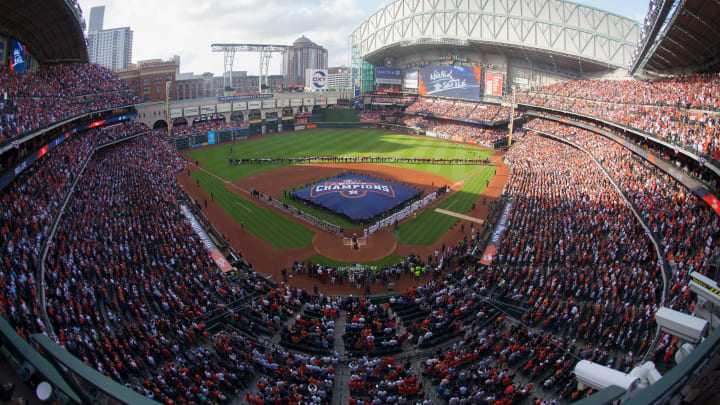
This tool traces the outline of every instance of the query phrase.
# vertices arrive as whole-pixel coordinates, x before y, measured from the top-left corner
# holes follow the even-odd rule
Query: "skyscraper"
[[[89,21],[88,32],[95,32],[99,31],[103,29],[103,25],[105,6],[98,6],[96,7],[92,7],[90,11],[90,17]]]
[[[305,80],[306,69],[327,69],[328,57],[328,53],[326,49],[321,46],[316,44],[303,35],[293,43],[292,48],[288,48],[283,55],[283,74],[286,85],[306,85]]]
[[[104,6],[100,6],[91,8],[90,20],[87,37],[87,45],[89,58],[92,63],[96,63],[112,70],[117,70],[126,68],[130,66],[132,57],[132,53],[133,31],[128,27],[108,29],[102,29],[104,17]]]

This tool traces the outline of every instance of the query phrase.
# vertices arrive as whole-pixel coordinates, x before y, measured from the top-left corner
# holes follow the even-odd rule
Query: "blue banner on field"
[[[214,131],[210,131],[206,134],[208,134],[208,145],[214,145],[216,141],[215,133]]]
[[[321,181],[297,191],[291,193],[294,197],[319,205],[337,213],[343,214],[353,220],[360,220],[369,219],[389,211],[411,198],[419,196],[421,192],[411,187],[391,182],[357,174],[348,174]]]
[[[447,66],[421,66],[420,73],[419,94],[426,95],[471,99],[480,99],[481,67]]]

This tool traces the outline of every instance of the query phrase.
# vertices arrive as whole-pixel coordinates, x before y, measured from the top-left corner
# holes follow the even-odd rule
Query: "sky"
[[[327,49],[329,66],[349,65],[349,36],[361,22],[390,1],[386,0],[78,0],[85,19],[89,24],[90,8],[105,5],[104,28],[129,27],[134,31],[132,62],[149,59],[169,59],[174,55],[180,55],[180,71],[198,73],[209,72],[220,75],[223,71],[223,53],[211,53],[211,43],[256,43],[289,45],[303,35]],[[646,14],[649,0],[576,0],[575,2],[602,9],[641,21]],[[237,53],[233,70],[246,70],[250,74],[258,74],[259,60],[257,53]],[[271,74],[281,74],[281,54],[274,54],[269,69]]]

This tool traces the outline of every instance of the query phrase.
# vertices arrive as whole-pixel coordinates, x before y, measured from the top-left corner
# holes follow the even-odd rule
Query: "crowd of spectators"
[[[356,115],[359,121],[380,121],[381,119],[381,112],[377,111],[366,110],[362,111],[357,111]]]
[[[126,83],[122,82],[115,73],[98,65],[86,63],[71,63],[54,65],[43,67],[36,73],[18,73],[6,67],[0,68],[0,93],[4,99],[0,104],[0,141],[8,140],[37,129],[85,113],[138,103],[138,99],[130,91]]]
[[[304,313],[295,315],[295,324],[283,327],[280,333],[281,339],[281,343],[288,347],[323,354],[330,353],[334,346],[335,319],[337,318],[340,310],[338,299],[326,297],[314,296],[305,305],[305,309]]]
[[[672,277],[669,286],[667,305],[679,310],[689,310],[687,282],[690,272],[696,271],[708,275],[712,264],[720,260],[720,248],[712,243],[720,238],[720,220],[708,205],[670,176],[633,155],[633,153],[610,140],[586,130],[547,120],[534,120],[527,125],[532,128],[562,137],[583,147],[599,159],[604,168],[617,180],[621,188],[639,211],[660,244]]]
[[[363,355],[382,356],[401,352],[405,336],[399,336],[397,331],[398,321],[395,315],[390,313],[388,305],[377,305],[364,298],[347,300],[343,307],[346,311],[345,333],[342,337],[346,351],[352,356],[359,357]]]
[[[423,385],[409,360],[401,363],[392,357],[369,359],[365,356],[362,360],[349,364],[351,374],[349,380],[350,397],[348,403],[353,405],[398,404],[408,403],[425,404],[432,403],[428,401],[423,401],[424,396]]]
[[[0,296],[0,310],[5,318],[11,320],[21,335],[27,337],[31,333],[45,330],[47,326],[40,317],[41,313],[35,300],[37,296],[36,259],[47,234],[49,227],[56,216],[61,202],[85,162],[92,153],[93,148],[119,138],[146,130],[145,126],[133,124],[123,124],[108,128],[95,128],[73,136],[61,143],[27,170],[22,176],[4,190],[0,199],[1,210],[3,219],[0,228],[0,246],[3,258],[0,267],[2,275],[0,283],[6,293]]]
[[[407,126],[423,128],[427,131],[442,135],[466,138],[466,139],[479,141],[485,144],[489,144],[504,137],[508,134],[507,128],[491,128],[470,124],[453,121],[405,115],[401,118],[401,122]]]
[[[187,125],[172,126],[172,137],[183,137],[193,135],[205,134],[210,131],[218,131],[246,126],[247,124],[242,122],[219,120],[211,120],[213,121],[196,122],[189,126]],[[167,130],[165,130],[165,134],[167,134]]]
[[[590,117],[604,119],[672,142],[681,147],[707,154],[716,159],[720,158],[720,131],[718,127],[720,119],[720,76],[716,73],[675,76],[671,78],[645,81],[635,80],[614,81],[610,80],[582,80],[563,82],[536,89],[528,93],[521,93],[518,98],[518,102],[552,108],[586,115]]]
[[[598,167],[593,165],[588,156],[573,147],[535,135],[528,135],[506,155],[507,163],[512,166],[513,173],[505,187],[505,192],[513,201],[513,208],[508,219],[508,228],[493,263],[505,280],[513,280],[513,293],[528,297],[533,307],[527,321],[543,322],[543,326],[575,331],[577,335],[595,344],[612,348],[623,347],[636,351],[651,338],[653,328],[652,315],[662,300],[661,272],[654,248],[626,202]],[[618,307],[631,308],[634,313],[646,315],[618,323]],[[590,307],[591,319],[580,317]]]
[[[484,318],[488,310],[487,306],[481,303],[479,294],[471,289],[466,277],[458,281],[447,278],[443,280],[436,280],[406,291],[399,297],[390,301],[393,309],[400,317],[409,332],[409,340],[421,348],[432,347],[461,335],[467,330],[473,321]],[[469,245],[459,247],[463,253]]]
[[[492,122],[510,119],[510,109],[497,104],[487,104],[475,102],[441,99],[425,98],[421,97],[406,109],[406,113],[410,113],[414,114],[421,113],[428,113],[438,116],[476,120],[486,122]]]

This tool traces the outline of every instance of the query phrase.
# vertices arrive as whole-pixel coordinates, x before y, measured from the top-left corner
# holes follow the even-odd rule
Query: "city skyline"
[[[286,0],[206,0],[192,1],[186,0],[142,2],[138,0],[77,0],[83,11],[83,17],[89,21],[91,7],[105,6],[104,27],[120,27],[129,26],[134,32],[132,62],[149,59],[170,59],[174,55],[181,55],[181,72],[223,74],[223,57],[221,53],[212,53],[210,47],[211,43],[264,43],[289,45],[303,35],[328,50],[328,66],[348,65],[349,61],[348,48],[350,34],[359,24],[382,6],[391,1],[385,0],[299,0],[290,2]],[[648,1],[583,0],[578,3],[602,9],[641,21],[647,11]],[[238,53],[235,59],[234,71],[246,71],[251,75],[258,74],[258,54]],[[269,74],[282,74],[282,55],[274,55],[270,65]]]

